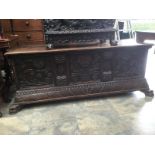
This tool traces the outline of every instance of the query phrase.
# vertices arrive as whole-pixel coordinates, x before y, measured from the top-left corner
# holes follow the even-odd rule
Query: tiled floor
[[[64,102],[59,103],[47,104],[37,106],[29,107],[24,109],[18,113],[13,115],[8,115],[8,110],[6,105],[2,104],[3,117],[0,120],[0,134],[113,134],[121,134],[125,135],[130,134],[155,134],[155,99],[153,98],[145,97],[143,93],[139,92],[135,92],[133,93],[113,96],[93,99],[88,99],[76,101]],[[150,87],[155,90],[155,81],[154,83],[155,76],[155,72],[154,68],[155,64],[155,54],[153,54],[153,49],[149,53],[146,76],[148,80]]]

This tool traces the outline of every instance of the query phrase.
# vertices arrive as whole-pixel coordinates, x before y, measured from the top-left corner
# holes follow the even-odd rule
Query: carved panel
[[[70,66],[71,78],[71,82],[75,83],[79,82],[83,82],[96,81],[100,80],[100,69],[99,67],[100,57],[95,54],[91,52],[91,53],[84,54],[84,53],[75,54],[70,56]]]
[[[30,56],[27,55],[23,56],[19,56],[15,58],[15,63],[14,61],[16,68],[16,81],[19,88],[23,88],[31,86],[46,85],[53,85],[53,76],[52,65],[51,57],[45,56],[43,57],[39,56],[35,56],[35,59],[33,56],[29,55]]]
[[[18,84],[17,84],[20,88],[24,88],[30,86],[46,85],[61,86],[86,82],[101,81],[103,82],[110,81],[117,79],[124,79],[132,77],[143,77],[144,75],[146,61],[147,51],[144,49],[140,49],[138,53],[134,50],[128,50],[127,48],[122,51],[116,50],[117,52],[110,50],[106,50],[102,52],[93,51],[87,52],[82,51],[75,53],[69,53],[53,54],[49,56],[48,55],[36,56],[33,59],[31,55],[17,57],[15,58],[16,72],[18,72],[16,80]]]
[[[101,72],[101,81],[111,81],[113,77],[112,76],[113,72],[112,74],[112,66],[113,56],[113,52],[109,51],[105,51],[104,53],[100,54],[101,60],[100,66]]]
[[[53,48],[54,47],[60,47],[77,46],[85,46],[93,44],[97,44],[104,43],[107,39],[112,40],[114,40],[114,33],[113,31],[111,32],[100,32],[89,34],[85,33],[77,35],[75,34],[55,34],[49,33],[51,34],[45,34],[45,39],[47,44],[51,44]]]
[[[112,79],[112,70],[111,66],[112,53],[102,52],[104,53],[92,51],[91,52],[85,53],[74,54],[73,56],[71,53],[70,59],[70,63],[71,81],[74,83],[78,82],[93,81],[111,81]]]
[[[68,79],[67,70],[67,66],[66,55],[64,54],[57,54],[55,55],[54,56],[54,64],[55,78],[55,82],[56,86],[58,86],[67,85]]]
[[[113,65],[113,71],[115,79],[127,78],[134,77],[144,77],[145,67],[146,62],[147,52],[145,49],[141,48],[138,51],[138,47],[137,50],[125,49],[127,50],[121,51],[117,51],[117,55],[116,53],[114,58]]]

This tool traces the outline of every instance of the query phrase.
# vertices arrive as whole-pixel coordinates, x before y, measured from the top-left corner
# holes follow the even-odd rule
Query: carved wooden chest
[[[109,40],[111,42],[115,39],[115,35],[116,29],[114,28],[115,20],[116,19],[47,19],[43,21],[44,25],[45,37],[46,43],[48,48],[59,47],[64,47],[83,46],[92,45],[96,44],[103,43],[107,40]]]
[[[8,52],[4,55],[8,58],[9,62],[13,69],[13,76],[15,80],[16,89],[15,96],[15,101],[10,107],[10,112],[17,112],[23,105],[27,104],[58,100],[77,98],[81,98],[91,96],[99,96],[116,93],[128,92],[137,90],[144,91],[146,95],[152,96],[153,92],[149,90],[149,87],[145,78],[145,69],[148,51],[151,45],[138,44],[131,40],[121,41],[117,46],[104,45],[92,46],[88,47],[68,48],[64,48],[47,50],[45,47],[24,48],[20,48],[13,51]]]

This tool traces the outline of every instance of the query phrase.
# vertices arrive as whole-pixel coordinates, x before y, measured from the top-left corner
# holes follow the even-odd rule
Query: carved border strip
[[[15,102],[32,101],[51,99],[65,97],[70,96],[83,95],[99,93],[107,92],[111,93],[113,91],[120,91],[131,90],[135,89],[136,90],[145,89],[149,89],[148,86],[148,85],[145,79],[131,79],[129,80],[116,81],[106,82],[100,82],[75,85],[69,86],[59,87],[55,87],[41,88],[30,90],[20,90],[16,92]]]

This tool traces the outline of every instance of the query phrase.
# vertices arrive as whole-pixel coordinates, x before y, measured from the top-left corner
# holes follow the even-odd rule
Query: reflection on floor
[[[24,109],[18,113],[13,115],[8,115],[8,109],[5,104],[2,104],[3,117],[0,120],[0,134],[113,134],[124,134],[122,135],[131,134],[155,134],[155,99],[153,98],[145,97],[143,93],[137,91],[137,92],[108,97],[105,97],[93,99],[89,99],[74,101],[49,104],[28,107]],[[155,75],[155,70],[153,70],[155,63],[155,54],[153,54],[153,49],[149,53],[148,59],[146,76],[148,80],[151,89],[155,90],[155,81],[154,83]]]

